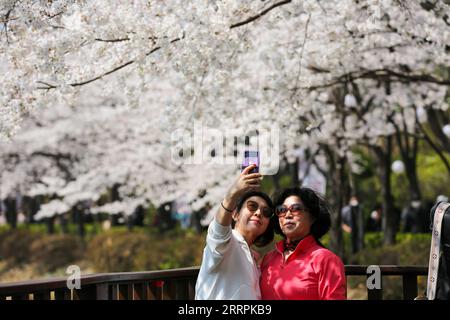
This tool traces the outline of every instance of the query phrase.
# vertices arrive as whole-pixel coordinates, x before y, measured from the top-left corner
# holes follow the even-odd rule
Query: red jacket
[[[262,299],[269,300],[346,300],[346,277],[343,263],[340,258],[330,251],[318,245],[312,235],[309,235],[300,242],[293,253],[288,257],[287,261],[283,262],[283,241],[276,243],[276,249],[270,252],[265,256],[261,265],[261,271],[260,286]]]

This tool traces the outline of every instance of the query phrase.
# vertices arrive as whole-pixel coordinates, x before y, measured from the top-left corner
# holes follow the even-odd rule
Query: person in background
[[[351,234],[352,253],[354,254],[363,249],[364,243],[364,230],[362,212],[359,202],[358,198],[354,195],[350,199],[349,204],[342,208],[342,227],[343,231]]]
[[[443,195],[439,195],[436,199],[435,204],[439,203],[440,202],[449,202],[449,198],[447,196]]]
[[[421,218],[426,214],[423,210],[421,200],[412,200],[403,210],[401,214],[401,218],[403,226],[402,231],[405,232],[417,233],[424,232],[422,225]]]
[[[326,200],[312,189],[293,187],[282,191],[274,200],[276,214],[278,218],[274,231],[282,235],[284,239],[276,243],[276,248],[265,256],[261,265],[261,278],[260,283],[262,299],[267,300],[346,300],[346,279],[344,265],[340,258],[321,244],[320,238],[327,233],[331,225],[330,214]]]
[[[377,204],[374,209],[371,213],[367,221],[366,231],[370,232],[380,232],[382,229],[382,208],[380,204]]]

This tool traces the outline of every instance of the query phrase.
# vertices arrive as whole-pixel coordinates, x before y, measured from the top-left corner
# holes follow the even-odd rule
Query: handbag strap
[[[430,252],[428,273],[427,290],[427,300],[434,300],[435,298],[437,281],[439,265],[440,252],[440,248],[442,224],[442,220],[446,210],[450,207],[450,203],[442,202],[438,206],[435,212],[433,222],[432,236]]]

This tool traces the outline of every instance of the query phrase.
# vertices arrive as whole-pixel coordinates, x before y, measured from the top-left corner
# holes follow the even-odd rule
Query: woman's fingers
[[[262,179],[262,175],[259,173],[249,173],[252,169],[256,167],[256,165],[255,164],[251,164],[242,171],[242,172],[235,183],[234,191],[232,192],[237,192],[250,189],[259,189]]]
[[[251,173],[253,174],[248,174],[244,176],[243,177],[244,180],[248,180],[257,178],[261,178],[263,176],[259,173]]]
[[[256,178],[258,179],[250,179],[245,181],[246,184],[249,185],[261,184],[262,179],[260,178]]]
[[[248,166],[242,171],[241,175],[248,175],[251,170],[256,167],[256,164],[252,164]]]

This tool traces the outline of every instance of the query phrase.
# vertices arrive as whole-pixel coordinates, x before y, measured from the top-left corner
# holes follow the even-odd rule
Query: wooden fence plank
[[[183,268],[181,269],[150,271],[96,274],[83,276],[81,280],[82,289],[70,291],[66,286],[67,279],[62,277],[52,279],[25,281],[14,283],[0,283],[0,300],[30,299],[29,293],[36,294],[36,299],[48,298],[47,293],[42,296],[42,292],[54,293],[49,297],[56,300],[67,299],[155,299],[195,299],[195,284],[199,268]],[[388,277],[392,276],[403,277],[403,298],[412,300],[417,294],[417,276],[427,276],[427,266],[410,266],[380,265],[381,274]],[[367,276],[367,266],[361,265],[345,265],[346,276]],[[368,290],[368,299],[383,299],[383,290]],[[124,286],[119,288],[119,283]]]
[[[370,290],[367,286],[368,300],[382,300],[383,292],[383,286],[382,275],[380,281],[382,282],[380,283],[381,285],[380,289],[375,289],[377,288],[371,289]],[[371,275],[367,275],[367,279],[368,278],[373,275],[369,274]]]
[[[129,299],[128,293],[129,295],[128,286],[127,284],[119,284],[118,287],[118,300],[129,300]]]
[[[34,292],[33,295],[33,300],[51,300],[51,292],[49,291],[41,291],[39,292]]]
[[[188,298],[186,299],[193,300],[195,299],[195,293],[196,279],[189,279],[188,296]]]
[[[164,289],[165,281],[158,280],[158,281],[152,281],[149,287],[156,301],[157,300],[162,300],[164,299],[164,295],[165,287]]]
[[[107,283],[103,283],[101,284],[97,284],[96,287],[96,300],[109,300],[111,299],[110,294],[110,287]]]
[[[94,285],[91,285],[87,286],[82,286],[82,288],[80,289],[74,289],[72,290],[73,300],[96,300],[96,286]]]
[[[59,289],[54,291],[54,299],[57,300],[70,300],[71,298],[71,293],[69,289],[65,288],[66,289]]]
[[[132,288],[133,292],[132,294],[133,300],[145,300],[144,284],[140,283],[135,283]]]
[[[156,295],[155,289],[152,283],[145,283],[144,285],[143,283],[144,288],[145,298],[145,300],[160,300],[162,299],[158,299]]]
[[[118,284],[116,283],[114,283],[111,285],[112,289],[112,300],[118,300]]]
[[[27,293],[23,293],[25,294],[19,294],[13,295],[11,296],[11,300],[30,300],[29,298],[29,294]]]
[[[403,299],[406,300],[414,300],[418,295],[418,288],[417,283],[418,285],[417,276],[415,275],[404,275],[403,278]]]
[[[189,284],[188,279],[180,279],[175,281],[174,282],[175,299],[177,300],[187,300],[189,296]]]

